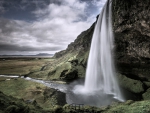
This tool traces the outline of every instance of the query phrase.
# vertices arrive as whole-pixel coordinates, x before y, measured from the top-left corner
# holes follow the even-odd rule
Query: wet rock
[[[49,72],[49,77],[47,77],[53,80],[60,80],[58,79],[63,80],[74,80],[79,77],[83,77],[85,72],[85,68],[80,64],[79,63],[78,59],[74,58],[76,57],[71,57],[67,62],[63,63],[57,67],[53,70]]]
[[[50,106],[51,106],[55,107],[53,106],[58,105],[62,106],[66,104],[66,94],[55,89],[49,88],[47,89],[45,89],[43,93],[44,97],[45,102],[46,101],[49,101],[50,102]]]
[[[133,1],[123,0],[113,0],[112,8],[113,12],[113,22],[115,37],[115,46],[116,52],[115,54],[119,72],[124,73],[130,75],[130,78],[140,78],[140,80],[146,80],[150,79],[150,74],[149,76],[150,70],[149,68],[150,64],[150,37],[149,32],[150,26],[149,17],[150,19],[150,14],[148,14],[150,7],[148,4],[150,4],[150,1],[146,0],[147,1],[137,0]]]
[[[71,69],[72,67],[71,63],[70,62],[66,62],[62,64],[57,67],[55,68],[57,69],[55,69],[50,72],[49,73],[49,78],[52,79],[60,79],[61,73],[63,73]]]
[[[147,90],[144,94],[142,94],[143,99],[146,100],[150,100],[150,88],[148,89]]]
[[[128,78],[124,75],[120,74],[118,74],[119,84],[123,87],[129,91],[133,93],[138,93],[136,94],[144,92],[144,90],[143,83],[140,81]]]
[[[147,86],[145,87],[150,87],[150,82],[145,81],[144,84]]]
[[[61,72],[60,79],[68,80],[72,80],[77,78],[78,76],[78,71],[75,69],[72,69],[68,70],[64,70]]]

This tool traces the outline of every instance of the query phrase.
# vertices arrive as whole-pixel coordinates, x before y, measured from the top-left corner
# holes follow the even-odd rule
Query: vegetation
[[[44,85],[39,83],[26,80],[20,78],[16,79],[17,78],[3,81],[0,82],[0,91],[4,93],[5,95],[12,96],[19,99],[23,100],[28,103],[32,103],[34,102],[39,106],[45,109],[51,109],[56,105],[62,105],[66,104],[65,95],[65,94],[61,92],[54,89],[48,88]],[[61,99],[62,98],[64,99]]]

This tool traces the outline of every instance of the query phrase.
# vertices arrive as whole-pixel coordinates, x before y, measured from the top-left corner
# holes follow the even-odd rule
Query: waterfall
[[[105,5],[97,21],[92,39],[92,41],[89,55],[86,73],[86,76],[84,86],[76,86],[74,90],[74,92],[79,93],[83,93],[87,95],[89,94],[91,95],[98,94],[105,95],[106,99],[107,99],[106,95],[111,95],[113,99],[114,98],[120,101],[122,101],[124,100],[121,93],[118,83],[116,79],[115,66],[114,67],[113,52],[114,45],[113,43],[114,39],[113,35],[112,24],[111,19],[112,21],[111,14],[112,16],[111,9],[111,4],[112,6],[111,0],[108,0]]]

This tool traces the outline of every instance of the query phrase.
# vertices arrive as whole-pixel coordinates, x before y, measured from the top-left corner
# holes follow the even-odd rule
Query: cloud
[[[46,1],[50,4],[46,4],[46,2],[38,2],[40,0],[33,0],[35,1],[31,3],[36,5],[36,9],[31,12],[32,16],[35,16],[37,19],[33,21],[28,22],[23,20],[15,20],[3,18],[0,18],[0,26],[4,26],[0,28],[0,50],[4,55],[4,51],[8,52],[13,51],[28,51],[28,53],[32,51],[35,53],[35,51],[49,51],[49,53],[52,53],[65,49],[69,43],[73,42],[76,37],[83,31],[89,28],[94,21],[96,17],[95,15],[87,15],[87,13],[88,3],[83,1],[77,0],[56,0],[58,1],[54,0]],[[31,5],[28,0],[22,0],[20,4],[24,4],[24,6],[20,6],[22,10],[24,10],[30,5]],[[42,7],[39,5],[42,4]],[[97,1],[93,0],[96,1],[92,3],[94,3]]]
[[[99,13],[101,11],[103,7],[107,0],[93,0],[92,3],[96,6],[97,6]]]
[[[5,8],[3,7],[4,1],[5,0],[0,0],[0,14],[5,12]]]

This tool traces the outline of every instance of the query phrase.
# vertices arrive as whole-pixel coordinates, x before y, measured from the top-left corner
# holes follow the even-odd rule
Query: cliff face
[[[118,77],[121,86],[133,93],[138,94],[140,98],[146,98],[142,95],[145,95],[146,90],[149,91],[148,88],[150,88],[150,74],[149,76],[150,71],[149,66],[150,68],[150,12],[150,5],[149,7],[150,1],[148,0],[133,0],[135,1],[127,0],[114,0],[112,1],[113,23],[113,27],[115,38],[115,58],[118,74],[119,72]],[[55,69],[51,72],[49,73],[49,77],[51,80],[54,76],[55,79],[70,79],[70,80],[74,79],[78,77],[85,77],[86,66],[88,57],[88,54],[90,49],[90,45],[94,29],[94,23],[89,29],[81,33],[74,42],[70,44],[66,50],[56,53],[54,57],[59,60],[64,61],[64,57],[66,58],[65,62],[60,65]],[[135,92],[138,88],[140,85],[140,92]],[[132,84],[132,88],[130,87]]]
[[[149,79],[150,77],[149,72],[150,74],[150,68],[149,70],[150,62],[150,12],[150,5],[149,7],[150,1],[148,0],[143,0],[145,1],[139,0],[133,0],[135,1],[127,0],[113,0],[113,23],[115,35],[116,55],[118,66],[118,70],[122,73],[123,73],[132,78],[139,79]]]
[[[59,52],[54,55],[54,58],[58,61],[59,61],[58,65],[50,71],[48,75],[48,79],[57,79],[70,80],[74,80],[76,78],[80,77],[84,77],[85,75],[86,66],[88,57],[88,55],[90,48],[91,41],[94,29],[95,23],[90,27],[90,28],[80,34],[75,41],[68,45],[67,49]]]
[[[90,47],[90,45],[94,29],[95,23],[90,27],[90,28],[85,31],[82,32],[77,38],[76,40],[75,38],[75,41],[69,44],[66,50],[61,51],[57,53],[55,53],[54,57],[56,58],[60,58],[60,57],[65,55],[66,54],[71,53],[75,53],[73,52],[79,53],[83,52],[84,53],[88,51],[89,51]]]
[[[150,72],[149,65],[150,67],[150,20],[149,22],[150,16],[150,5],[149,7],[150,1],[148,0],[143,0],[145,1],[140,0],[136,0],[132,1],[128,0],[113,0],[112,6],[113,18],[113,28],[114,30],[116,51],[115,56],[117,64],[117,68],[119,72],[131,78],[138,79],[142,79],[146,80],[150,78],[149,74]],[[88,54],[90,47],[91,40],[95,24],[93,24],[89,29],[81,33],[74,42],[70,44],[66,50],[56,53],[54,57],[59,58],[71,53],[71,54],[75,54],[71,56],[75,56],[78,61],[79,65],[81,65],[85,68],[86,68],[87,58],[88,58]]]

